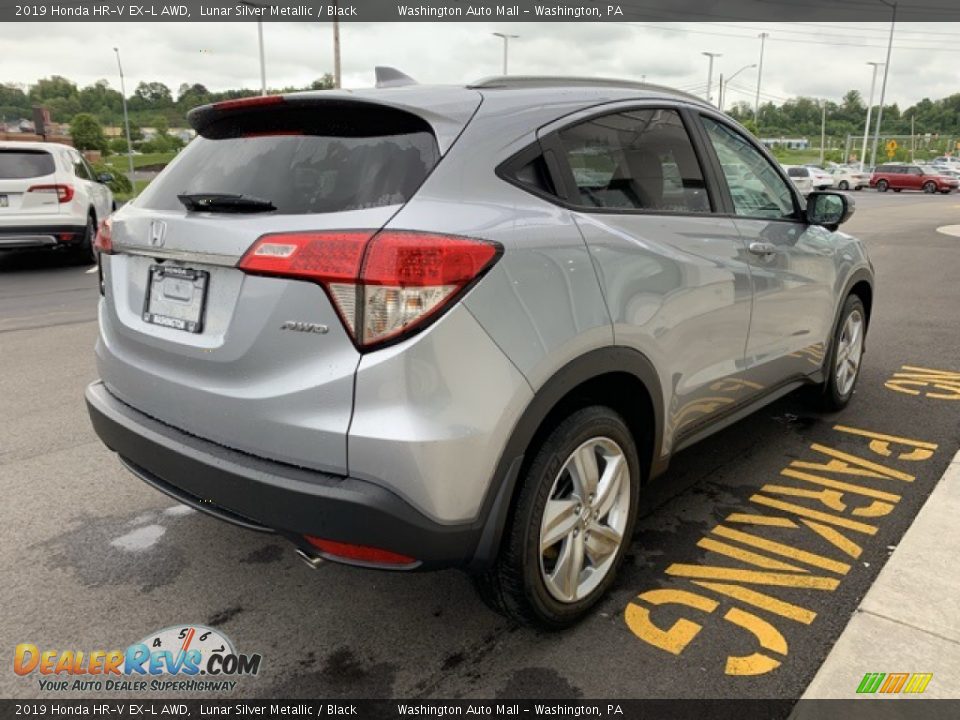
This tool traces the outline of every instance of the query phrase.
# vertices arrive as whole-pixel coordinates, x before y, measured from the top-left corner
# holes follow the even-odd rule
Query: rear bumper
[[[444,525],[432,521],[395,494],[371,482],[304,469],[251,456],[187,434],[148,417],[114,397],[99,380],[86,388],[86,404],[96,433],[135,475],[168,495],[207,514],[249,529],[284,534],[310,555],[318,552],[302,538],[307,534],[334,541],[381,548],[415,558],[417,562],[403,569],[433,569],[468,565],[482,534],[482,524]]]
[[[72,245],[80,242],[83,238],[86,229],[84,225],[74,225],[70,224],[56,225],[31,225],[0,227],[0,251],[29,248],[55,247],[61,245]]]

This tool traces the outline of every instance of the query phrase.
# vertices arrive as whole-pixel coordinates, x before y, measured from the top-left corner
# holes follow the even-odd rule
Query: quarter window
[[[668,109],[651,109],[612,114],[586,121],[558,132],[563,151],[573,175],[576,197],[572,199],[575,204],[595,208],[692,213],[709,213],[711,209],[702,173],[689,137],[678,113]]]
[[[718,156],[738,216],[771,219],[793,218],[795,214],[793,195],[789,187],[767,158],[744,137],[729,127],[703,115],[703,122],[709,138]],[[733,167],[737,167],[737,172],[731,172]]]

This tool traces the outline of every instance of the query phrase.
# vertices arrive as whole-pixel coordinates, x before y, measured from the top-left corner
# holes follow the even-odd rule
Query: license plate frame
[[[203,333],[209,283],[209,271],[174,265],[152,265],[149,269],[142,316],[144,322],[175,330],[196,334]],[[170,293],[165,290],[168,280],[175,281]],[[184,296],[189,288],[190,297],[176,297],[176,291]]]

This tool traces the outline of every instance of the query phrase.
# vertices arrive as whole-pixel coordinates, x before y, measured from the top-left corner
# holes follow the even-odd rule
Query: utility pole
[[[518,38],[518,35],[498,32],[494,32],[493,35],[503,39],[503,50],[502,73],[505,77],[508,73],[508,54],[509,40]]]
[[[707,52],[706,51],[701,53],[702,55],[707,56],[709,60],[708,67],[708,74],[706,92],[706,101],[712,104],[712,85],[713,73],[714,59],[723,55],[719,53]]]
[[[875,165],[876,154],[882,119],[885,94],[889,72],[889,68],[898,6],[896,2],[890,3],[885,0],[880,1],[893,8],[888,44],[886,59],[881,90],[880,103],[878,109],[877,120],[872,144],[871,159],[871,165]]]
[[[761,85],[762,78],[765,41],[769,34],[765,32],[759,34],[759,36],[761,43],[760,55],[758,69],[757,86],[756,91],[754,113],[754,120],[759,129],[759,119],[758,117]]]
[[[136,197],[136,184],[134,174],[134,169],[130,128],[127,107],[124,77],[118,47],[113,48],[116,56],[120,78],[122,101],[127,147],[127,152],[130,180],[132,187],[132,196]]]
[[[724,77],[722,73],[719,74],[718,89],[718,108],[722,111],[724,103]]]
[[[870,93],[869,97],[863,141],[860,164],[860,172],[863,172],[865,164],[868,139],[870,128],[870,124],[873,102],[877,71],[880,66],[884,65],[884,63],[872,62],[866,64],[873,66],[873,70]]]

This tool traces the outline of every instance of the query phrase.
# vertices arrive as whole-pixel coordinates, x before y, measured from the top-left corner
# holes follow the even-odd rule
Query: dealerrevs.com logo
[[[63,650],[42,648],[30,643],[17,644],[14,655],[14,672],[19,676],[36,677],[40,691],[125,691],[191,691],[204,692],[233,690],[239,681],[235,678],[258,675],[262,658],[260,654],[237,654],[231,641],[220,631],[199,625],[171,626],[152,634],[122,650]]]

